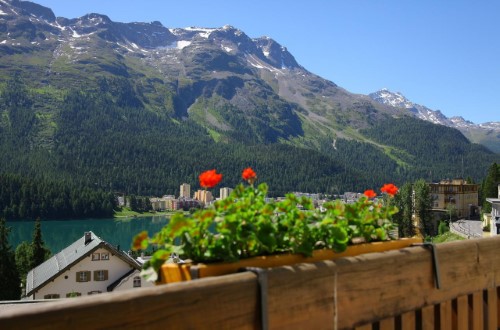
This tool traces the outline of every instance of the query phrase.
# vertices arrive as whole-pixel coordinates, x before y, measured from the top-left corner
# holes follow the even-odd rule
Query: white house
[[[486,201],[492,204],[491,219],[490,231],[492,236],[495,235],[499,235],[500,233],[500,183],[498,186],[498,198],[486,198]]]
[[[26,293],[27,299],[53,299],[90,295],[121,289],[119,290],[154,285],[141,279],[139,275],[141,264],[124,252],[117,249],[91,232],[86,232],[83,237],[79,239],[35,268],[28,272],[26,286]]]

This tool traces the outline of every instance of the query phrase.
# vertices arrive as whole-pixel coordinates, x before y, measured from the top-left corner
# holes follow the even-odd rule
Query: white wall
[[[500,204],[496,203],[492,203],[492,210],[490,214],[491,224],[490,227],[490,232],[491,236],[493,236],[497,235],[496,218],[496,217],[500,217]]]
[[[47,284],[32,296],[31,299],[43,299],[46,294],[59,294],[61,298],[66,298],[67,293],[78,292],[83,296],[87,295],[91,291],[100,291],[103,293],[107,292],[107,287],[132,269],[133,267],[116,256],[112,255],[111,251],[101,248],[93,252],[96,253],[109,253],[109,260],[104,260],[92,261],[92,254],[86,257],[78,263],[74,265],[68,270],[61,274],[50,283]],[[76,282],[76,273],[81,271],[91,271],[90,281],[86,282]],[[105,281],[94,281],[94,270],[108,270],[108,279]]]
[[[132,274],[128,276],[124,279],[122,281],[117,287],[115,287],[113,291],[120,291],[132,289],[137,289],[138,287],[133,286],[135,277],[139,277],[141,280],[141,287],[151,287],[156,285],[152,282],[149,282],[140,276],[140,270],[135,270]]]

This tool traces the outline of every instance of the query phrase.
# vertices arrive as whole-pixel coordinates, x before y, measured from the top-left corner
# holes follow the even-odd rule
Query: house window
[[[101,253],[101,260],[109,260],[109,253]]]
[[[76,281],[79,282],[86,282],[90,281],[91,272],[89,271],[81,271],[76,273]]]
[[[106,270],[96,270],[98,271],[94,271],[94,281],[104,281],[108,279],[108,271]]]
[[[79,292],[71,292],[66,294],[66,298],[70,298],[77,297],[81,296],[81,293]]]
[[[96,291],[92,291],[88,292],[88,295],[99,294],[103,292],[97,290]]]
[[[95,261],[100,260],[100,253],[93,253],[92,256],[92,261]]]
[[[141,287],[141,278],[139,276],[135,276],[137,277],[134,277],[133,282],[133,287]]]
[[[48,295],[44,295],[44,299],[59,299],[60,297],[60,295],[58,294],[46,294]]]

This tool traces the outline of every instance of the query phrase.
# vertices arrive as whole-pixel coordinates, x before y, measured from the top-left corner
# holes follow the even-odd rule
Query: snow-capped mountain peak
[[[399,92],[390,92],[387,88],[383,88],[377,92],[370,94],[369,96],[376,101],[383,104],[390,105],[396,107],[409,109],[414,107],[414,104],[411,102]]]
[[[500,138],[500,122],[491,122],[480,124],[476,124],[459,116],[454,116],[449,118],[444,115],[438,110],[432,110],[422,105],[416,104],[410,101],[400,93],[392,92],[385,88],[369,95],[372,99],[383,104],[406,109],[419,119],[425,120],[434,123],[458,129],[467,137],[474,142],[483,144],[495,151],[499,150],[497,145]]]
[[[372,99],[380,103],[400,108],[404,108],[407,109],[417,117],[424,120],[437,124],[445,125],[446,126],[455,127],[454,122],[449,119],[438,110],[432,110],[424,106],[414,103],[409,100],[399,92],[392,92],[385,88],[374,93],[368,94]]]

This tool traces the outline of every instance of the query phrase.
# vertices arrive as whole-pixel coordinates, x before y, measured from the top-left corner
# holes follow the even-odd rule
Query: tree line
[[[482,213],[490,213],[492,209],[492,204],[486,201],[486,198],[498,198],[498,186],[500,183],[500,167],[497,163],[493,163],[489,168],[486,176],[482,182],[481,187],[480,201],[480,205],[482,205]]]
[[[23,287],[26,288],[26,278],[29,271],[41,264],[46,260],[51,257],[51,251],[46,247],[42,237],[40,219],[38,218],[35,223],[32,242],[22,242],[14,251],[9,243],[9,236],[10,228],[7,226],[4,218],[0,217],[0,300],[20,300]]]
[[[83,218],[90,217],[94,218],[105,217],[112,217],[116,203],[115,198],[113,194],[102,190],[79,186],[61,181],[53,182],[52,181],[28,178],[13,174],[0,174],[0,216],[9,219],[35,219],[39,217],[47,219],[78,218]]]

